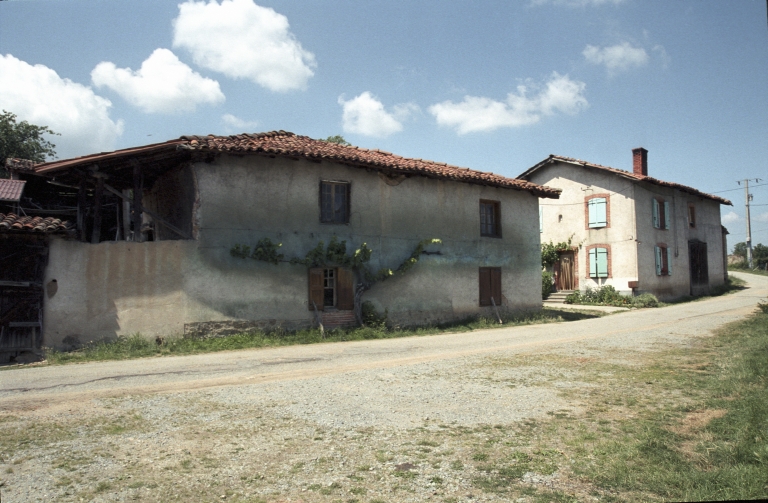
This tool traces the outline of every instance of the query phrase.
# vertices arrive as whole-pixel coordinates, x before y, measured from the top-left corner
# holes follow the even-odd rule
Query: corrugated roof
[[[610,172],[634,181],[651,183],[655,185],[677,189],[697,196],[715,201],[725,205],[733,206],[730,200],[702,192],[697,189],[684,185],[673,182],[669,182],[661,180],[648,176],[638,175],[632,172],[588,162],[573,158],[562,156],[552,154],[547,158],[519,175],[517,179],[525,179],[539,169],[553,162],[562,162],[599,170]]]
[[[19,202],[26,182],[22,180],[0,179],[0,201]]]
[[[113,163],[122,158],[127,159],[159,154],[172,148],[180,152],[198,152],[248,154],[301,158],[316,161],[324,160],[396,174],[419,175],[434,178],[527,191],[544,198],[558,198],[561,190],[542,186],[526,181],[427,160],[407,158],[379,150],[372,150],[326,142],[284,131],[275,131],[267,133],[244,134],[229,136],[184,136],[177,140],[107,153],[95,154],[89,156],[37,165],[34,171],[42,175],[74,167],[100,163]]]
[[[19,216],[13,213],[4,214],[0,212],[0,232],[19,232],[50,233],[65,232],[72,229],[72,223],[53,217],[27,216]]]

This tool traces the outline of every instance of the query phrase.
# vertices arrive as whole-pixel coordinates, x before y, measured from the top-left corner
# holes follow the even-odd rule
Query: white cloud
[[[143,62],[139,70],[133,71],[129,68],[117,68],[112,62],[100,62],[91,73],[92,82],[98,87],[108,87],[132,104],[147,113],[174,113],[194,111],[197,105],[205,103],[216,104],[224,101],[225,97],[221,91],[218,82],[200,75],[178,59],[176,55],[168,49],[158,48]]]
[[[602,6],[600,5],[610,4],[617,5],[622,3],[626,0],[531,0],[531,5],[538,6],[549,4],[560,6],[575,7]]]
[[[367,91],[346,102],[342,95],[337,101],[343,108],[343,129],[345,133],[359,134],[376,137],[386,137],[403,129],[402,122],[408,119],[411,115],[419,110],[415,104],[410,103],[395,105],[392,113],[385,111],[384,104]]]
[[[643,66],[648,63],[649,57],[645,49],[638,47],[634,47],[627,42],[608,47],[600,47],[587,45],[582,53],[588,62],[597,65],[604,65],[611,75],[634,68]]]
[[[733,211],[730,211],[730,212],[722,216],[721,221],[721,223],[725,225],[729,225],[737,222],[741,220],[741,218],[738,214]]]
[[[242,132],[257,126],[259,122],[255,121],[247,121],[239,118],[231,114],[224,114],[221,119],[227,128],[233,130],[238,130]]]
[[[56,145],[57,154],[62,159],[96,152],[113,150],[115,141],[123,132],[123,120],[113,121],[109,116],[110,101],[95,94],[91,88],[59,76],[54,70],[42,65],[31,65],[8,54],[4,56],[0,55],[0,108],[16,114],[20,120],[25,120],[33,124],[48,127],[61,135],[48,138]]]
[[[760,214],[755,217],[755,221],[760,222],[768,222],[768,212],[763,212],[765,213]]]
[[[173,46],[188,49],[196,65],[225,74],[232,78],[246,78],[270,90],[282,92],[306,87],[308,79],[314,75],[312,68],[316,67],[315,58],[311,52],[305,50],[290,31],[287,18],[271,9],[257,5],[251,0],[223,0],[220,5],[216,0],[208,2],[189,0],[179,5],[179,15],[174,21],[174,33]]]
[[[455,127],[459,134],[481,131],[490,131],[503,127],[519,127],[539,122],[543,116],[553,115],[558,112],[572,115],[587,107],[588,103],[583,94],[586,86],[583,82],[571,80],[567,75],[563,76],[555,71],[537,95],[528,96],[528,86],[518,86],[517,91],[509,94],[504,102],[484,97],[466,96],[462,102],[457,103],[447,101],[430,106],[428,110],[434,116],[439,126]]]

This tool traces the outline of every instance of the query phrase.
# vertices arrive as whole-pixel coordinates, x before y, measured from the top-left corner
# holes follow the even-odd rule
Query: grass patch
[[[157,356],[195,354],[221,351],[332,342],[384,339],[452,333],[494,328],[572,321],[597,317],[594,313],[568,312],[548,309],[537,312],[512,315],[503,318],[505,324],[500,324],[495,319],[475,317],[456,322],[419,327],[407,328],[382,326],[332,330],[325,333],[325,337],[316,329],[292,332],[282,331],[265,332],[255,331],[223,337],[209,338],[164,338],[161,345],[139,333],[110,340],[91,343],[76,351],[63,352],[52,349],[46,350],[46,358],[49,364],[60,364],[91,361],[117,360]]]
[[[737,267],[729,266],[728,271],[748,273],[749,274],[759,275],[764,276],[768,276],[768,270],[761,269],[757,269],[741,268]]]

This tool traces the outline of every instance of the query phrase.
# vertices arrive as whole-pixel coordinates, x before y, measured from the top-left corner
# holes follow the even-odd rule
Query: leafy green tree
[[[339,135],[333,135],[335,136],[330,136],[324,140],[326,141],[326,142],[339,144],[345,146],[351,146],[351,144],[345,140],[343,136]]]
[[[733,254],[733,255],[746,259],[747,255],[747,247],[745,242],[739,242],[734,245]]]
[[[4,174],[5,162],[7,158],[20,158],[27,159],[37,162],[42,162],[49,158],[54,158],[56,153],[54,144],[44,138],[44,134],[59,135],[45,126],[38,126],[25,121],[17,122],[17,117],[14,113],[3,110],[0,116],[0,170]]]

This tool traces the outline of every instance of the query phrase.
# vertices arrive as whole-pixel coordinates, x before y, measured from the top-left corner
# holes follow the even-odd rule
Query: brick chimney
[[[633,174],[641,176],[648,176],[647,155],[648,151],[644,148],[640,147],[632,150],[633,154]]]

